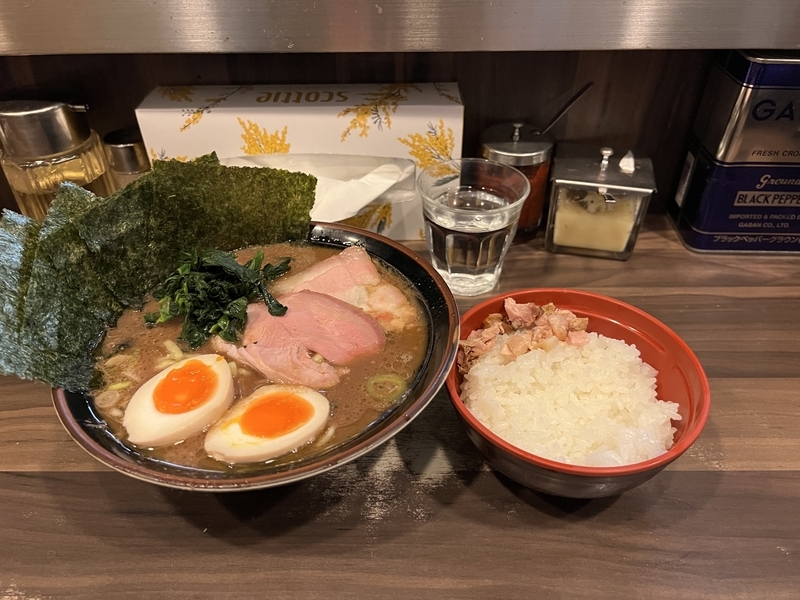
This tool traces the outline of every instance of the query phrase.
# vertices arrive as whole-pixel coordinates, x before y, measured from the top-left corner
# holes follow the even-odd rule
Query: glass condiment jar
[[[651,196],[656,189],[651,160],[644,158],[634,158],[630,153],[621,159],[612,158],[613,150],[607,147],[590,152],[561,144],[553,165],[550,209],[545,244],[546,249],[552,252],[559,252],[622,260],[626,260],[631,254]]]
[[[103,137],[103,141],[106,148],[110,170],[117,189],[120,189],[131,183],[149,171],[151,167],[140,131],[138,127],[132,126],[110,132]]]
[[[481,155],[488,160],[512,166],[520,171],[528,178],[530,185],[530,193],[523,207],[515,240],[519,241],[532,238],[541,223],[546,194],[553,143],[549,138],[541,135],[531,126],[520,123],[507,123],[490,126],[481,135]]]
[[[0,162],[22,214],[42,221],[61,183],[71,181],[103,197],[113,193],[114,186],[99,136],[88,127],[85,118],[76,111],[83,107],[73,107],[62,102],[38,101],[0,101]]]

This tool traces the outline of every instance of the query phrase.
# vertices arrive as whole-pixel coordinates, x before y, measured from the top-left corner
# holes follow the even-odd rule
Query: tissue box
[[[269,154],[341,154],[405,159],[419,168],[461,156],[464,111],[456,83],[432,83],[426,84],[276,85],[159,87],[149,94],[135,112],[150,158],[187,160],[214,151],[221,159]],[[398,194],[402,201],[387,201],[385,195],[365,207],[347,222],[399,240],[423,239],[422,208],[416,191],[409,201],[408,194]]]

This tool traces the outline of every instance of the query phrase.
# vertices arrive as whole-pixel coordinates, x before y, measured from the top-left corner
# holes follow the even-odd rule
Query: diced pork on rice
[[[508,353],[508,340],[520,332],[497,335],[489,350],[472,363],[463,380],[461,395],[466,405],[481,423],[506,441],[530,453],[556,461],[587,466],[615,466],[645,461],[671,448],[674,431],[670,420],[680,420],[677,403],[656,400],[656,371],[641,359],[635,346],[591,332],[578,344],[561,341],[514,356]]]

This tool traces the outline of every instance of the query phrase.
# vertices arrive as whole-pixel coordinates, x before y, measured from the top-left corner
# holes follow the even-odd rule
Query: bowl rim
[[[114,470],[139,480],[165,487],[194,491],[223,492],[260,489],[285,485],[321,474],[363,456],[393,438],[426,408],[444,384],[456,357],[459,335],[459,314],[456,302],[446,283],[428,262],[407,246],[379,234],[348,225],[311,221],[307,241],[347,248],[368,238],[381,243],[403,254],[427,273],[441,291],[448,316],[448,333],[446,337],[446,350],[434,376],[420,391],[417,399],[403,410],[392,416],[391,422],[377,432],[339,452],[334,452],[320,461],[277,472],[246,475],[221,479],[205,479],[159,471],[151,467],[126,460],[95,441],[80,424],[69,408],[68,392],[61,388],[50,389],[56,414],[61,424],[82,449],[98,461]]]
[[[686,429],[678,442],[665,452],[651,459],[631,464],[611,467],[594,467],[564,463],[536,455],[522,449],[506,441],[490,430],[476,418],[462,400],[458,388],[458,368],[455,362],[448,375],[446,384],[451,402],[459,414],[469,426],[485,439],[505,452],[523,461],[554,472],[596,478],[605,478],[636,474],[664,467],[684,453],[696,441],[706,424],[710,411],[710,388],[707,376],[699,360],[686,342],[665,324],[643,310],[612,297],[587,291],[567,288],[526,288],[495,295],[481,302],[466,312],[460,319],[460,339],[464,339],[470,332],[465,330],[464,323],[471,317],[503,299],[533,292],[544,294],[567,294],[588,299],[598,299],[615,305],[624,310],[634,313],[650,322],[669,335],[680,345],[701,377],[701,392],[698,414],[690,429]]]

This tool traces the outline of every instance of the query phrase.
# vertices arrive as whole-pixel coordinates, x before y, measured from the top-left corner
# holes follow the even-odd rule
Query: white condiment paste
[[[559,193],[554,225],[553,241],[556,245],[607,251],[612,252],[621,252],[625,250],[633,227],[641,198],[637,196],[631,197],[617,197],[615,202],[606,202],[602,196],[595,192],[588,192],[585,198],[579,201],[573,198],[571,190],[561,189]]]

